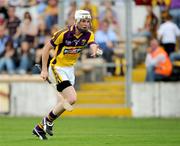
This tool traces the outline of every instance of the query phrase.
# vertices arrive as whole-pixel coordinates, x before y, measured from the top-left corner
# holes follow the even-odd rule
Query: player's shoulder
[[[63,27],[65,28],[60,29],[53,34],[57,36],[58,36],[70,30],[69,29],[68,27]]]
[[[91,34],[89,35],[94,35],[94,32],[90,30],[87,31],[87,33]]]
[[[91,34],[94,34],[94,32],[90,30],[87,31]]]

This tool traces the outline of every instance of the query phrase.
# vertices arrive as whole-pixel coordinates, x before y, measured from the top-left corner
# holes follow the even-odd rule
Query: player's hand
[[[95,58],[97,53],[97,49],[99,48],[97,44],[91,44],[90,47],[91,51],[90,49],[90,57],[91,57]]]
[[[42,70],[40,75],[41,77],[44,81],[47,80],[48,76],[48,71]]]
[[[95,58],[96,56],[96,52],[92,52],[90,55],[90,57],[91,57]]]
[[[96,54],[98,56],[102,56],[103,55],[103,51],[99,48],[98,47]]]
[[[95,44],[93,44],[91,52],[91,55],[89,56],[94,57],[102,56],[103,52],[99,47],[99,45]]]
[[[91,53],[91,57],[95,57],[102,56],[103,52],[102,50],[98,48],[96,52]]]

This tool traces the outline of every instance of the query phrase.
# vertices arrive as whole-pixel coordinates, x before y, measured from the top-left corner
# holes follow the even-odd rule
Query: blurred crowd
[[[59,0],[0,0],[0,73],[7,73],[12,74],[16,73],[21,74],[31,73],[32,66],[36,63],[41,63],[41,57],[42,49],[45,43],[50,40],[51,36],[59,29],[58,23],[59,5]],[[74,25],[74,14],[77,9],[84,9],[90,11],[93,19],[92,22],[92,30],[97,33],[96,41],[99,43],[101,48],[106,48],[107,52],[104,55],[104,59],[111,62],[111,58],[110,54],[112,54],[113,42],[118,40],[118,36],[120,35],[118,23],[117,18],[117,14],[113,8],[113,2],[109,1],[102,1],[102,4],[104,7],[103,11],[99,13],[98,6],[92,3],[91,0],[84,0],[82,4],[78,6],[76,1],[69,1],[68,11],[67,16],[65,23],[67,25]]]
[[[41,59],[42,48],[46,42],[50,39],[51,35],[58,30],[57,22],[58,18],[58,13],[57,0],[39,1],[28,1],[8,0],[10,1],[4,0],[0,0],[0,73],[7,73],[12,74],[16,73],[21,74],[31,73],[32,66],[36,63],[40,63]],[[34,11],[32,8],[36,8],[35,14],[36,18],[31,16]],[[22,16],[18,15],[17,11],[22,12]]]
[[[171,80],[170,78],[174,73],[174,65],[173,67],[174,61],[180,61],[180,52],[179,48],[180,42],[180,1],[178,0],[156,0],[156,4],[159,5],[160,9],[160,17],[157,17],[155,13],[153,11],[153,5],[147,6],[147,15],[145,20],[144,27],[139,29],[139,31],[135,36],[135,37],[140,36],[146,37],[150,46],[147,48],[147,52],[146,61],[145,60],[147,70],[146,81],[160,81]]]
[[[51,39],[52,34],[59,30],[58,20],[60,11],[59,10],[59,0],[0,0],[0,73],[7,73],[12,74],[16,73],[21,74],[32,73],[32,66],[37,63],[41,63],[41,55],[44,44]],[[180,59],[180,53],[177,51],[179,47],[179,42],[176,38],[180,36],[180,0],[150,0],[151,3],[147,6],[147,13],[143,27],[138,29],[137,33],[132,35],[134,38],[139,37],[144,37],[148,40],[155,39],[158,41],[159,46],[163,47],[171,61]],[[65,21],[65,25],[74,25],[74,14],[77,9],[84,9],[90,11],[93,19],[91,28],[95,35],[95,40],[103,50],[103,59],[109,63],[113,62],[113,51],[121,37],[121,28],[118,17],[118,12],[114,8],[117,1],[105,0],[98,2],[99,5],[90,0],[83,0],[82,2],[70,0],[67,9],[67,15]],[[158,6],[160,11],[160,16],[157,16],[154,12],[154,6]],[[140,0],[135,0],[135,4],[140,4]],[[112,74],[115,72],[112,70],[107,70]],[[150,48],[151,46],[150,40],[148,41]],[[147,53],[148,55],[150,49],[148,47]],[[53,56],[53,52],[51,57]]]

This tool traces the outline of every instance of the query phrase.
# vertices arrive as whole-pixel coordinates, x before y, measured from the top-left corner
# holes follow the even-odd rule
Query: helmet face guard
[[[82,28],[79,26],[78,26],[80,21],[86,19],[87,19],[91,20],[91,16],[89,11],[83,10],[78,10],[75,12],[75,16],[76,26],[79,31],[82,32],[82,33],[87,31],[87,29]]]
[[[91,21],[91,16],[89,11],[83,10],[77,10],[75,13],[75,17],[76,23],[78,23],[83,19],[90,19]]]

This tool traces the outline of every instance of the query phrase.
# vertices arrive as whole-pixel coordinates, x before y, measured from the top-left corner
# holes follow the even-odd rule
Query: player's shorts
[[[75,83],[74,67],[73,66],[67,67],[63,67],[49,66],[49,78],[50,80],[54,85],[60,83],[64,81],[69,81],[73,86]]]

